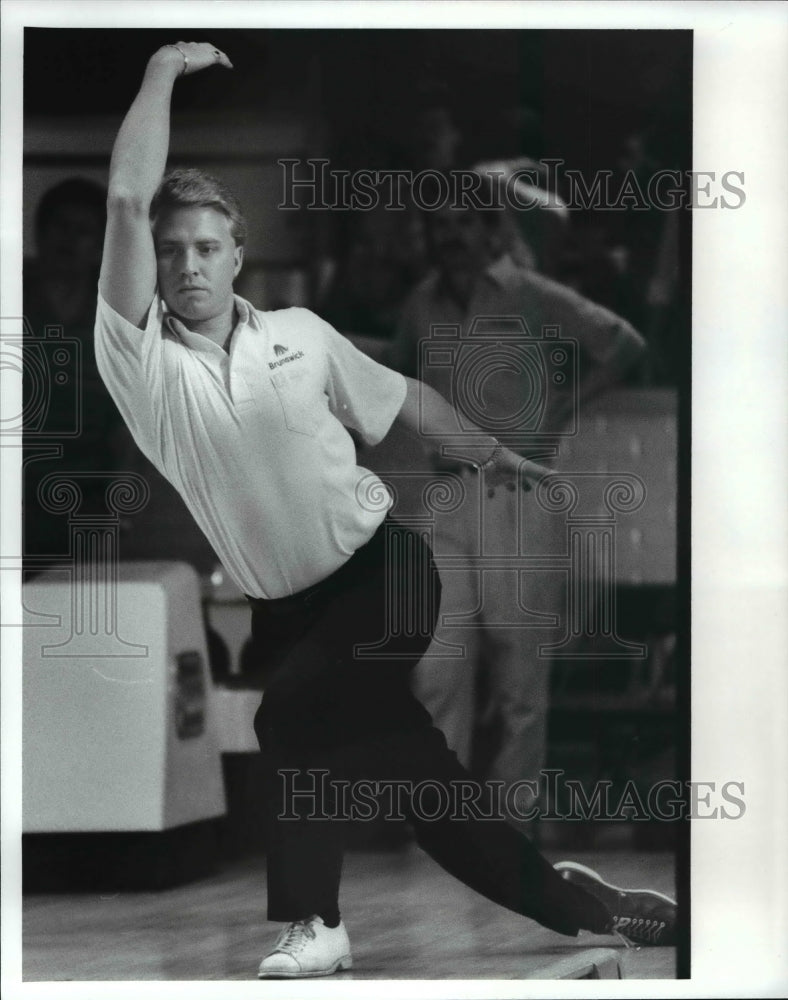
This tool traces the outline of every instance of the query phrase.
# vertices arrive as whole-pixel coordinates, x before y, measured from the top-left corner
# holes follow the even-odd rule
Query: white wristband
[[[183,69],[180,75],[185,75],[188,69],[188,59],[186,54],[180,46],[174,43],[170,43],[168,47],[172,47],[176,49],[181,55],[183,59],[184,63]]]
[[[484,471],[494,465],[498,456],[503,449],[503,447],[497,439],[493,439],[495,442],[493,449],[488,458],[482,463],[480,463],[478,467],[480,471]]]

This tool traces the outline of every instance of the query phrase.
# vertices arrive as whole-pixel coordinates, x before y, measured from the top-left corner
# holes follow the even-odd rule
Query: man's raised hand
[[[164,47],[180,60],[181,67],[180,75],[190,75],[212,66],[220,65],[232,70],[233,65],[225,53],[209,42],[189,42],[179,41]]]
[[[149,214],[149,208],[164,174],[168,154],[170,130],[170,108],[173,85],[181,75],[194,73],[213,65],[232,68],[231,62],[221,50],[206,42],[179,42],[158,48],[148,60],[140,89],[124,119],[114,145],[109,170],[108,214],[99,287],[104,300],[128,322],[141,329],[154,296],[157,280],[157,267]]]

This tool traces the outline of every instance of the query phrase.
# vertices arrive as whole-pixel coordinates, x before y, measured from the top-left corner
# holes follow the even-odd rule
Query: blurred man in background
[[[508,253],[499,254],[502,211],[456,205],[424,213],[428,247],[435,270],[408,297],[387,361],[396,369],[430,384],[488,432],[515,435],[514,449],[540,461],[554,462],[562,433],[574,433],[585,403],[617,384],[642,354],[645,342],[625,320],[538,273],[518,265]],[[560,571],[525,572],[516,556],[560,555],[565,544],[563,519],[544,510],[534,496],[472,484],[464,470],[459,472],[467,487],[462,505],[449,516],[436,518],[435,553],[469,560],[445,573],[442,615],[462,616],[462,626],[438,626],[437,638],[466,652],[452,659],[435,650],[424,658],[416,671],[416,690],[461,759],[483,777],[511,783],[525,780],[537,789],[546,758],[550,655],[540,655],[540,647],[560,638],[565,613],[563,576]],[[523,321],[520,346],[539,345],[544,327],[557,328],[561,337],[577,341],[579,365],[576,382],[567,356],[561,383],[535,387],[527,380],[528,364],[517,360],[517,344],[512,344],[512,318]],[[423,362],[427,343],[454,351],[453,363],[434,366]],[[515,560],[512,569],[474,569],[472,561],[508,557]],[[413,489],[402,488],[400,513],[419,509]],[[543,408],[537,427],[518,424],[517,414]],[[435,325],[458,328],[459,340],[450,342],[435,337]],[[524,817],[532,808],[537,796],[525,793],[521,807]],[[476,372],[465,363],[470,351],[477,351]],[[533,614],[550,617],[535,622]],[[553,436],[552,448],[544,435]]]
[[[106,221],[106,191],[101,185],[78,176],[59,183],[44,194],[35,212],[36,259],[24,262],[23,297],[26,336],[24,376],[25,422],[23,532],[27,570],[39,569],[50,559],[68,555],[69,529],[65,516],[46,510],[38,489],[47,474],[91,473],[78,479],[82,498],[80,514],[104,514],[104,491],[113,471],[121,467],[129,440],[118,411],[98,373],[93,344],[93,331],[96,309],[96,289]],[[66,344],[64,353],[52,358],[57,342],[46,333],[54,328]]]
[[[381,183],[380,204],[371,209],[338,212],[337,253],[318,303],[321,313],[342,332],[389,339],[394,336],[403,304],[412,288],[428,274],[431,264],[425,248],[424,215],[415,202],[407,179],[397,185],[403,207],[394,211],[386,207],[385,183]],[[555,274],[569,223],[568,210],[556,192],[550,189],[547,174],[537,161],[520,153],[508,155],[526,132],[516,118],[501,114],[501,122],[514,132],[504,143],[490,138],[489,152],[474,169],[486,177],[497,176],[502,184],[511,183],[514,193],[501,216],[496,235],[500,250],[508,252],[518,265],[550,275]],[[411,180],[423,172],[448,172],[468,163],[463,134],[456,122],[448,92],[434,84],[425,86],[423,94],[393,136],[387,165],[400,169]],[[537,118],[532,112],[524,113],[529,120]],[[532,122],[529,133],[536,129]]]

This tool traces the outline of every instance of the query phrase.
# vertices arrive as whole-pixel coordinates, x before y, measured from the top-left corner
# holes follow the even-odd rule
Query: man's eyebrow
[[[188,241],[183,241],[175,239],[160,239],[156,242],[158,247],[175,247],[188,245]],[[221,241],[213,238],[199,238],[193,242],[198,246],[221,246]]]

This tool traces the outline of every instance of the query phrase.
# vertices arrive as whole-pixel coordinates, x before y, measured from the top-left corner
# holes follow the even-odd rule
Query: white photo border
[[[785,223],[788,200],[788,19],[785,5],[765,3],[371,3],[155,2],[144,3],[146,27],[164,27],[188,22],[195,27],[272,28],[298,27],[549,28],[689,28],[694,30],[694,169],[743,172],[746,202],[738,211],[696,210],[693,220],[692,661],[692,777],[706,781],[744,781],[747,814],[737,822],[695,820],[692,833],[692,977],[689,981],[624,981],[619,984],[498,982],[407,982],[410,997],[727,996],[782,996],[788,986],[787,870],[788,646],[785,610],[788,606],[788,281],[788,242]],[[21,242],[22,36],[24,26],[105,27],[140,26],[140,3],[3,0],[2,9],[2,148],[0,316],[21,316]],[[21,761],[21,640],[18,629],[2,629],[2,719],[3,997],[136,998],[141,985],[133,983],[21,983],[21,890]],[[401,995],[403,982],[324,982],[266,985],[266,997]],[[18,454],[6,447],[0,451],[3,494],[0,554],[20,551]],[[171,983],[145,983],[145,994],[152,997],[260,997],[258,983]],[[13,373],[3,372],[4,413],[18,412],[21,389]],[[2,573],[2,615],[20,604],[19,582]]]

